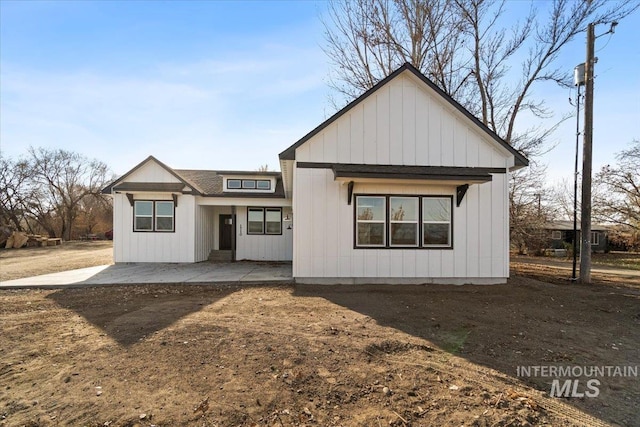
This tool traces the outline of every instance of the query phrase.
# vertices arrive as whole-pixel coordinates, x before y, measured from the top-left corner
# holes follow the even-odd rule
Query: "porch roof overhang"
[[[417,183],[430,183],[434,182],[447,183],[451,185],[482,183],[492,181],[492,174],[499,173],[506,173],[506,168],[468,167],[426,166],[382,165],[360,164],[320,163],[298,162],[297,168],[317,168],[332,169],[335,181],[374,182],[396,180],[403,182],[411,181]]]
[[[158,192],[183,193],[190,194],[194,193],[192,189],[187,186],[183,183],[161,183],[139,182],[123,182],[112,187],[112,192]]]
[[[459,168],[428,166],[401,166],[379,165],[333,165],[332,169],[335,181],[353,181],[357,182],[368,181],[391,180],[413,181],[418,182],[429,181],[446,182],[450,184],[463,184],[482,183],[491,181],[492,177],[489,171],[464,168]]]
[[[387,183],[410,184],[447,185],[456,186],[457,204],[459,206],[469,186],[473,184],[480,184],[492,181],[492,174],[498,173],[503,174],[507,172],[506,168],[470,167],[426,166],[384,165],[357,164],[319,163],[297,162],[297,168],[318,168],[331,169],[336,182],[349,183],[348,201],[351,205],[354,183],[374,183],[383,182]]]

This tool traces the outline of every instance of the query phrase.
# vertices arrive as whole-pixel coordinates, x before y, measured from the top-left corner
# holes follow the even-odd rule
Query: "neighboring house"
[[[206,259],[210,252],[230,245],[223,243],[224,226],[228,226],[233,260],[293,260],[293,276],[298,283],[504,283],[509,275],[509,240],[508,173],[529,164],[527,160],[412,66],[406,63],[279,155],[282,173],[189,171],[171,169],[151,157],[103,190],[114,195],[114,250],[116,262],[196,262]]]
[[[550,241],[551,248],[556,249],[565,249],[567,244],[572,245],[574,233],[573,221],[554,221],[546,224],[545,229],[548,234]],[[592,224],[591,237],[591,246],[593,252],[604,252],[608,250],[608,227],[600,224]],[[577,223],[577,241],[580,242],[581,234],[581,224],[579,220]],[[578,243],[578,253],[580,250],[580,244]]]

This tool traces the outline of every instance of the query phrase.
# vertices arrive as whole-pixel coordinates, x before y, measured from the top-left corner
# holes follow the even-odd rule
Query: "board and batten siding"
[[[293,274],[297,282],[306,283],[502,283],[509,276],[508,227],[508,168],[514,164],[513,156],[485,135],[471,121],[408,73],[403,73],[355,106],[296,149],[296,162],[411,165],[504,168],[505,173],[494,174],[491,182],[471,185],[460,207],[455,206],[456,185],[434,185],[390,183],[355,183],[354,194],[454,195],[453,212],[453,249],[354,249],[354,199],[349,206],[347,185],[334,180],[332,171],[327,169],[294,168],[293,205],[295,214]]]
[[[317,162],[366,164],[483,167],[506,168],[513,165],[513,158],[505,149],[492,142],[467,118],[422,84],[417,83],[410,74],[405,73],[385,85],[296,149],[295,159],[299,162]]]
[[[196,205],[195,212],[195,261],[198,262],[207,260],[212,250],[216,248],[217,228],[216,220],[217,222],[218,216],[213,206],[206,206]]]
[[[247,206],[239,206],[236,210],[237,225],[236,230],[236,260],[243,260],[268,261],[291,261],[293,252],[292,230],[287,229],[289,223],[282,221],[282,235],[250,235],[246,233],[247,229]],[[291,207],[282,207],[282,216],[291,215]],[[251,206],[263,207],[259,205],[253,205]]]
[[[175,232],[133,232],[133,208],[125,194],[118,193],[113,195],[114,209],[114,262],[155,262],[188,263],[195,262],[195,220],[195,197],[190,195],[178,195],[178,204],[175,210]],[[139,200],[172,200],[171,194],[163,193],[134,193],[134,199]]]
[[[114,212],[114,262],[181,262],[190,263],[195,261],[195,197],[190,195],[179,195],[174,217],[175,225],[175,232],[133,232],[133,208],[124,193],[113,194]],[[155,162],[150,160],[127,176],[126,182],[165,183],[180,183],[179,179]],[[131,192],[136,200],[172,200],[172,193]]]

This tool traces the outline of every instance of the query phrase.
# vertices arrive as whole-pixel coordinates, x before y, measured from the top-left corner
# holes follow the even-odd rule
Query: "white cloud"
[[[295,50],[281,46],[272,46],[252,59],[205,59],[189,63],[155,65],[135,74],[122,75],[106,70],[72,70],[54,73],[28,69],[2,63],[1,96],[2,113],[0,131],[3,155],[14,156],[24,154],[30,145],[63,148],[103,160],[119,175],[151,153],[174,167],[197,168],[254,169],[265,162],[277,169],[277,153],[295,141],[320,121],[324,95],[325,60],[314,50]]]

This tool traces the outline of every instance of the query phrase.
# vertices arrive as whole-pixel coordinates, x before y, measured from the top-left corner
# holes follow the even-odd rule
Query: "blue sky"
[[[155,1],[78,1],[52,2],[0,0],[0,139],[3,156],[16,157],[26,152],[29,146],[63,148],[105,161],[116,174],[122,174],[150,154],[177,168],[228,169],[255,169],[264,164],[278,170],[278,154],[334,112],[328,100],[328,61],[322,50],[324,30],[320,18],[327,6],[324,2],[285,1],[281,2]],[[598,38],[597,47],[594,147],[594,169],[613,160],[613,154],[640,136],[640,12],[622,21],[610,41],[608,36]],[[559,145],[544,157],[550,181],[572,176],[575,118],[564,123],[552,138]],[[569,91],[550,85],[538,88],[538,92],[558,114],[575,110],[568,104]],[[565,52],[558,65],[571,69],[585,58],[585,37],[580,35]],[[598,34],[609,29],[600,25]]]

